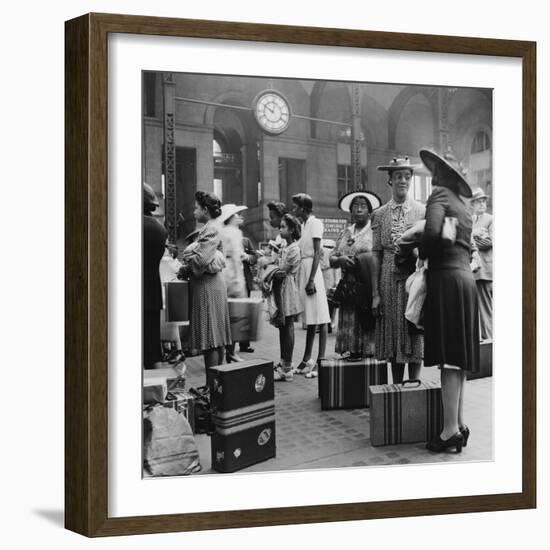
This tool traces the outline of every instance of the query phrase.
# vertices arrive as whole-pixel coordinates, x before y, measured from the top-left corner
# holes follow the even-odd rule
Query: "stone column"
[[[352,189],[356,190],[361,188],[361,131],[360,96],[359,84],[351,83],[352,107],[351,144],[350,142],[351,154],[351,181]]]
[[[165,199],[165,223],[168,234],[169,242],[175,244],[177,237],[177,218],[176,195],[175,122],[175,82],[173,73],[163,73],[163,129],[164,145],[163,152]]]
[[[450,150],[452,146],[449,135],[449,112],[450,92],[448,88],[440,87],[442,88],[438,88],[437,98],[438,114],[438,141],[439,151],[443,154]]]

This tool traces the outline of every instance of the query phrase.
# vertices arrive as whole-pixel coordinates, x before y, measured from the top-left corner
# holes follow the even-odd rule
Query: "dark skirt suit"
[[[420,257],[428,259],[427,293],[424,310],[424,362],[426,366],[447,364],[472,372],[479,372],[479,316],[478,299],[475,281],[470,266],[472,218],[468,208],[457,194],[445,187],[434,187],[426,207],[426,223],[420,249]],[[458,219],[456,240],[454,245],[445,245],[440,237],[445,217],[454,217]]]

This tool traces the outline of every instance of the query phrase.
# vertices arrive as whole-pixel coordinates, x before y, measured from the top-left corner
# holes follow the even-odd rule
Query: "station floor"
[[[493,459],[493,430],[492,377],[467,381],[464,406],[466,421],[472,432],[467,447],[460,453],[431,453],[425,449],[425,443],[372,447],[369,436],[370,410],[363,409],[322,411],[317,394],[317,379],[308,379],[303,376],[295,376],[292,382],[275,382],[276,445],[276,457],[247,468],[242,472],[296,470],[399,465],[467,461],[489,461]],[[263,358],[275,361],[279,359],[278,331],[266,321],[262,323],[261,339],[251,344],[255,352],[240,354],[243,359]],[[187,387],[205,384],[204,362],[201,357],[187,358]],[[200,474],[219,474],[211,469],[210,437],[200,433],[195,437],[199,450],[202,469]],[[296,364],[300,360],[305,341],[305,332],[297,323],[294,357]],[[423,367],[421,377],[426,380],[439,380],[439,370],[434,367]],[[335,334],[328,336],[327,356],[334,355]],[[388,377],[391,384],[391,369],[388,367]]]

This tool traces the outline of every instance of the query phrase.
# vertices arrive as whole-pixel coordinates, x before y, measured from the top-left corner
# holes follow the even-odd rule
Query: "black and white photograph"
[[[493,201],[495,194],[492,166],[493,90],[484,88],[402,84],[399,73],[391,83],[335,81],[251,76],[143,71],[142,76],[142,260],[143,477],[151,477],[342,468],[397,467],[418,464],[493,461]]]

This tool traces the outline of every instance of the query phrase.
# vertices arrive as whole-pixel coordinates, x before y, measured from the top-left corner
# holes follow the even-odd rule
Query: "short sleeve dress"
[[[375,342],[376,356],[379,360],[394,361],[398,363],[421,363],[423,356],[423,337],[419,334],[410,334],[406,319],[404,315],[408,298],[405,287],[406,280],[411,273],[409,265],[396,266],[395,259],[396,249],[396,242],[406,230],[416,222],[424,218],[425,209],[422,204],[410,199],[402,203],[397,203],[392,199],[372,214],[373,251],[382,252],[382,259],[379,288],[382,314],[377,321]]]
[[[224,252],[218,225],[212,219],[200,230],[196,240],[186,257],[186,263],[189,267],[191,272],[190,281],[190,323],[191,349],[197,352],[203,352],[215,348],[232,344],[226,286],[221,272],[209,273],[205,271],[215,258],[217,250]]]
[[[317,238],[322,240],[324,229],[322,222],[312,215],[310,215],[302,227],[302,234],[298,243],[301,254],[301,261],[298,278],[298,286],[301,298],[304,308],[302,315],[306,325],[314,325],[327,324],[331,321],[325,287],[320,265],[317,270],[314,277],[314,284],[317,291],[312,295],[307,295],[305,289],[310,276],[313,262],[314,250],[313,238]]]

